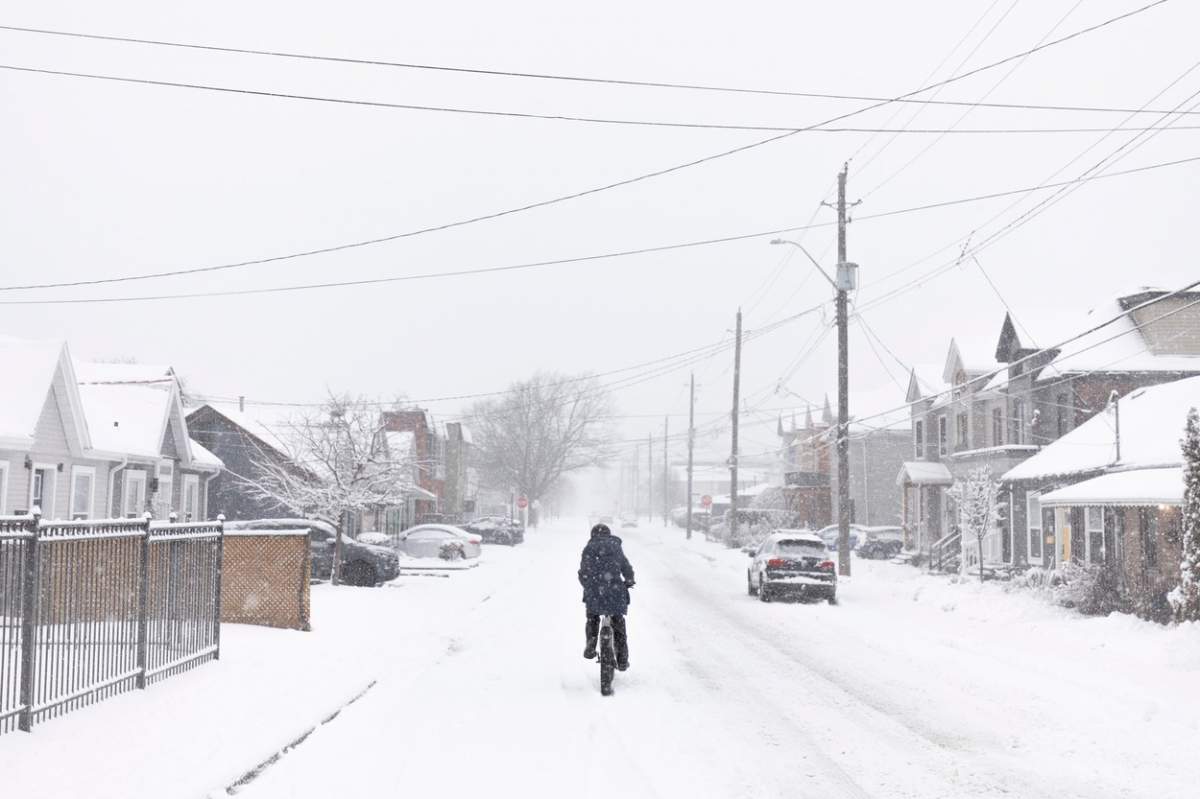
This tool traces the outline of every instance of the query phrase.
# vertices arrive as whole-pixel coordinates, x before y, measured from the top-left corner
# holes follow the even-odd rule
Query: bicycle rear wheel
[[[616,663],[615,651],[612,631],[610,627],[606,626],[601,629],[599,637],[599,652],[601,692],[605,697],[613,694],[613,680]]]

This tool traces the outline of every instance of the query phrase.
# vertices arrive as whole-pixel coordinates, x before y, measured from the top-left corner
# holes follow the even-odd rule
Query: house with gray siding
[[[178,406],[178,384],[173,375],[165,382],[160,374],[153,402],[136,392],[113,392],[99,386],[97,372],[111,365],[76,364],[64,341],[36,341],[0,336],[0,367],[9,378],[0,397],[0,514],[26,513],[38,508],[44,518],[97,518],[154,513],[164,519],[171,511],[202,519],[206,511],[202,496],[208,479],[222,468],[217,458],[192,446]],[[131,486],[129,503],[124,502],[124,485]],[[126,473],[141,472],[141,478],[123,478]],[[81,385],[81,374],[87,377],[87,385]]]

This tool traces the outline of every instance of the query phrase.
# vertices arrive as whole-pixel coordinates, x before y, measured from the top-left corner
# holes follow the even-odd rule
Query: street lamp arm
[[[835,290],[839,289],[836,283],[821,266],[808,250],[799,243],[795,241],[781,238],[777,238],[770,241],[772,245],[790,244],[802,251],[818,271]]]

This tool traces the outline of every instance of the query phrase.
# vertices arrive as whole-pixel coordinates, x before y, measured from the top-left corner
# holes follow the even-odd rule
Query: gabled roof
[[[162,457],[168,433],[173,438],[176,454],[184,466],[214,466],[197,461],[188,432],[177,381],[170,379],[147,382],[90,383],[80,385],[78,389],[92,436],[92,445],[96,454],[106,457],[129,457],[148,460]]]
[[[932,398],[943,392],[946,388],[940,380],[940,371],[937,367],[926,365],[915,365],[910,370],[905,402],[911,403],[921,399]]]
[[[75,366],[78,383],[145,383],[176,380],[174,369],[168,366],[133,363],[112,363],[78,362]]]
[[[211,404],[205,404],[187,414],[190,418],[206,409],[240,428],[263,445],[274,451],[280,457],[289,458],[290,449],[283,440],[291,415],[291,410],[275,410],[267,406],[256,407],[253,412],[237,410],[233,407],[221,407]]]
[[[1118,400],[1116,409],[1104,410],[1003,475],[1004,481],[1041,479],[1101,471],[1174,466],[1182,461],[1179,442],[1182,437],[1189,408],[1200,407],[1200,377],[1189,378],[1135,390]],[[1118,410],[1120,418],[1120,460],[1116,451]]]
[[[37,425],[51,393],[56,378],[61,374],[65,393],[66,411],[73,416],[76,440],[69,442],[73,449],[82,452],[90,447],[88,430],[76,386],[73,365],[66,342],[59,340],[30,340],[0,335],[0,372],[10,378],[0,395],[0,443],[20,449],[33,446]]]
[[[914,485],[925,485],[948,486],[953,484],[954,480],[947,466],[941,462],[931,461],[912,461],[903,463],[896,479],[896,485],[902,485],[906,483]]]

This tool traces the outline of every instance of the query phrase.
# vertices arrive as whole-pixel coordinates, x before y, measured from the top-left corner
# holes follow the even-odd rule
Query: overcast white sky
[[[143,273],[259,258],[412,230],[593,187],[749,143],[768,133],[627,127],[356,107],[120,84],[0,71],[0,274],[4,285]],[[326,390],[421,398],[494,390],[537,369],[604,372],[721,340],[742,303],[750,331],[830,298],[828,288],[801,257],[791,257],[763,239],[523,272],[259,296],[93,305],[5,306],[0,313],[3,334],[66,337],[78,356],[123,356],[173,364],[195,391],[271,400],[318,400]],[[917,88],[949,54],[936,78],[978,66],[1143,5],[1145,0],[962,0],[958,2],[508,3],[76,2],[0,0],[0,24],[436,64],[649,80],[890,96]],[[357,250],[209,274],[87,288],[0,293],[0,299],[123,296],[262,287],[503,265],[733,235],[807,223],[850,156],[850,194],[860,215],[1038,184],[1098,140],[1101,134],[949,135],[896,175],[933,137],[812,132],[657,179],[508,218]],[[850,102],[577,84],[294,61],[0,32],[0,63],[391,102],[643,119],[804,126],[860,106]],[[1147,283],[1175,286],[1194,276],[1199,163],[1091,183],[978,256],[1006,300],[1034,335],[1124,288]],[[989,71],[941,90],[940,99],[1129,107],[1141,106],[1196,62],[1200,3],[1176,0],[1023,61]],[[904,363],[941,363],[951,336],[990,350],[1005,309],[972,262],[863,312],[870,325]],[[944,262],[947,254],[897,273],[937,249],[953,254],[974,229],[976,242],[1032,205],[1043,193],[988,223],[1012,198],[853,223],[848,252],[862,267],[861,306]],[[799,400],[771,391],[781,376],[793,392],[818,399],[835,390],[835,336],[789,369],[830,315],[793,322],[745,347],[743,392],[750,410],[743,452],[771,446],[775,411]],[[1110,127],[1124,115],[975,109],[961,128]],[[686,368],[618,392],[620,410],[632,414],[686,413]],[[878,359],[857,327],[851,333],[853,380],[862,391],[903,401],[900,366],[886,352]],[[892,106],[856,117],[845,125],[947,128],[966,109]],[[1130,152],[1115,170],[1200,155],[1197,130],[1165,132]],[[702,421],[728,407],[730,352],[697,365]],[[1134,135],[1108,137],[1057,179],[1073,178]],[[1200,88],[1199,68],[1153,104],[1168,109]],[[832,267],[832,227],[808,232],[804,244]],[[624,420],[629,437],[661,429],[661,418]],[[433,409],[452,414],[462,403],[437,403]]]

